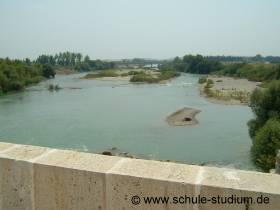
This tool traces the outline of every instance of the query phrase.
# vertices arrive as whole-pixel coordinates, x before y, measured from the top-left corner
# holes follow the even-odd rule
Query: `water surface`
[[[200,97],[197,82],[197,76],[187,74],[173,80],[166,85],[158,84],[148,84],[136,85],[121,81],[80,80],[81,74],[65,76],[59,76],[55,79],[40,83],[27,91],[2,97],[0,99],[0,137],[1,141],[24,144],[28,144],[58,148],[63,148],[100,153],[113,147],[132,154],[151,159],[168,160],[174,160],[192,164],[202,164],[232,167],[243,169],[254,169],[249,158],[249,152],[251,141],[248,135],[247,121],[253,117],[250,107],[213,104]],[[197,117],[199,125],[187,127],[170,127],[165,120],[168,115],[182,107],[189,107],[202,110]],[[48,84],[58,84],[65,89],[56,92],[49,92],[46,88]]]

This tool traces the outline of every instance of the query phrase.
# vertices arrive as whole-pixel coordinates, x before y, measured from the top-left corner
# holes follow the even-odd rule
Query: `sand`
[[[209,79],[213,80],[214,84],[211,90],[216,90],[220,91],[224,94],[226,95],[234,91],[242,91],[248,93],[248,96],[251,94],[255,88],[257,88],[261,83],[262,82],[257,82],[249,81],[246,79],[238,79],[230,77],[220,76],[208,76],[208,80]],[[204,84],[200,86],[201,94],[203,96],[210,102],[218,104],[229,105],[248,105],[248,101],[241,101],[236,99],[226,99],[226,100],[222,98],[209,97],[204,93],[203,88],[205,84]],[[248,97],[248,98],[249,101],[249,97]]]
[[[185,107],[185,108],[180,109],[175,112],[167,117],[166,120],[167,121],[169,125],[174,126],[181,126],[194,125],[199,123],[195,117],[195,116],[202,111],[190,108]]]

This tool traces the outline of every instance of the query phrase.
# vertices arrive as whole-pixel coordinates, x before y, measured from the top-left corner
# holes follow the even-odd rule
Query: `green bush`
[[[53,67],[49,64],[44,64],[42,68],[43,69],[42,72],[44,77],[47,78],[54,78],[55,76],[55,71]]]
[[[273,119],[268,120],[262,128],[258,130],[254,139],[253,140],[253,145],[251,149],[252,156],[253,160],[257,166],[264,170],[268,172],[271,169],[275,167],[275,163],[276,161],[275,159],[277,152],[280,148],[280,124],[279,120],[278,120],[271,118]]]
[[[138,73],[138,74],[132,76],[130,80],[130,82],[139,82],[156,83],[162,81],[171,79],[172,78],[176,77],[180,75],[180,73],[172,71],[161,71],[159,74],[153,75],[149,73],[147,73],[143,71],[139,72]]]
[[[0,95],[2,95],[12,91],[17,91],[22,90],[27,86],[32,84],[37,83],[43,79],[43,67],[40,65],[32,64],[29,62],[27,63],[23,61],[17,60],[11,60],[7,58],[8,59],[0,59]]]
[[[275,161],[275,153],[277,149],[280,149],[279,145],[280,137],[280,81],[271,83],[268,88],[264,90],[259,89],[255,89],[251,96],[250,105],[254,114],[256,115],[256,118],[248,122],[249,130],[250,135],[253,140],[252,150],[252,157],[255,164],[262,169],[266,171],[274,167]]]
[[[159,79],[152,76],[153,75],[145,74],[138,74],[133,76],[132,76],[130,80],[130,82],[141,82],[154,83],[159,82]]]
[[[118,77],[119,75],[116,70],[104,70],[99,73],[100,77]]]
[[[180,73],[179,72],[171,71],[161,71],[158,77],[160,81],[172,79],[172,78],[180,76]]]
[[[142,70],[141,72],[137,71],[130,71],[129,70],[128,75],[134,75],[141,74]]]
[[[252,110],[256,116],[257,120],[260,121],[261,125],[263,126],[267,120],[271,118],[272,117],[279,119],[280,119],[280,81],[278,81],[270,84],[268,88],[263,90],[259,89],[255,89],[251,95],[250,106]]]

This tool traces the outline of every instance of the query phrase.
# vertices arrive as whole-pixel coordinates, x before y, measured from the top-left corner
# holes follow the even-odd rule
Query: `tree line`
[[[111,69],[115,68],[115,63],[113,62],[98,60],[92,60],[88,55],[84,56],[80,53],[63,52],[53,55],[41,55],[36,59],[32,61],[28,58],[21,60],[17,59],[13,60],[8,58],[4,59],[0,58],[0,96],[9,92],[22,90],[29,85],[37,83],[45,79],[54,78],[56,73],[55,74],[55,69],[59,69],[61,67],[69,68],[80,72],[96,70],[102,70]]]
[[[115,67],[115,63],[113,62],[98,60],[92,60],[88,55],[84,56],[80,53],[64,52],[53,55],[41,55],[36,59],[35,63],[40,64],[46,64],[51,65],[55,67],[67,67],[75,70],[81,72],[96,70],[101,70],[110,69]]]
[[[240,78],[246,78],[251,81],[265,81],[276,80],[280,79],[280,64],[269,64],[262,62],[258,62],[250,63],[246,62],[238,63],[223,63],[219,61],[213,60],[208,57],[204,57],[200,55],[186,55],[181,58],[177,57],[173,60],[164,64],[160,65],[160,70],[172,70],[182,72],[198,74],[213,74],[229,76]]]
[[[263,62],[276,63],[280,63],[280,57],[278,56],[263,56],[259,54],[255,56],[206,56],[207,59],[210,60],[224,62],[240,62],[238,63],[247,62]]]

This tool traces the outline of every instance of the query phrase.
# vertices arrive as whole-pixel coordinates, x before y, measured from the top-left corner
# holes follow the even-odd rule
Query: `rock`
[[[127,152],[124,152],[117,154],[117,156],[131,158],[137,158],[135,156],[130,154]]]
[[[101,153],[102,155],[113,156],[125,157],[130,158],[137,158],[137,157],[127,152],[123,152],[117,151],[117,149],[118,148],[114,147]]]
[[[114,156],[113,155],[112,153],[108,151],[105,151],[101,153],[104,155],[110,156]]]
[[[189,122],[193,120],[192,119],[191,117],[185,117],[184,120],[185,121]]]

